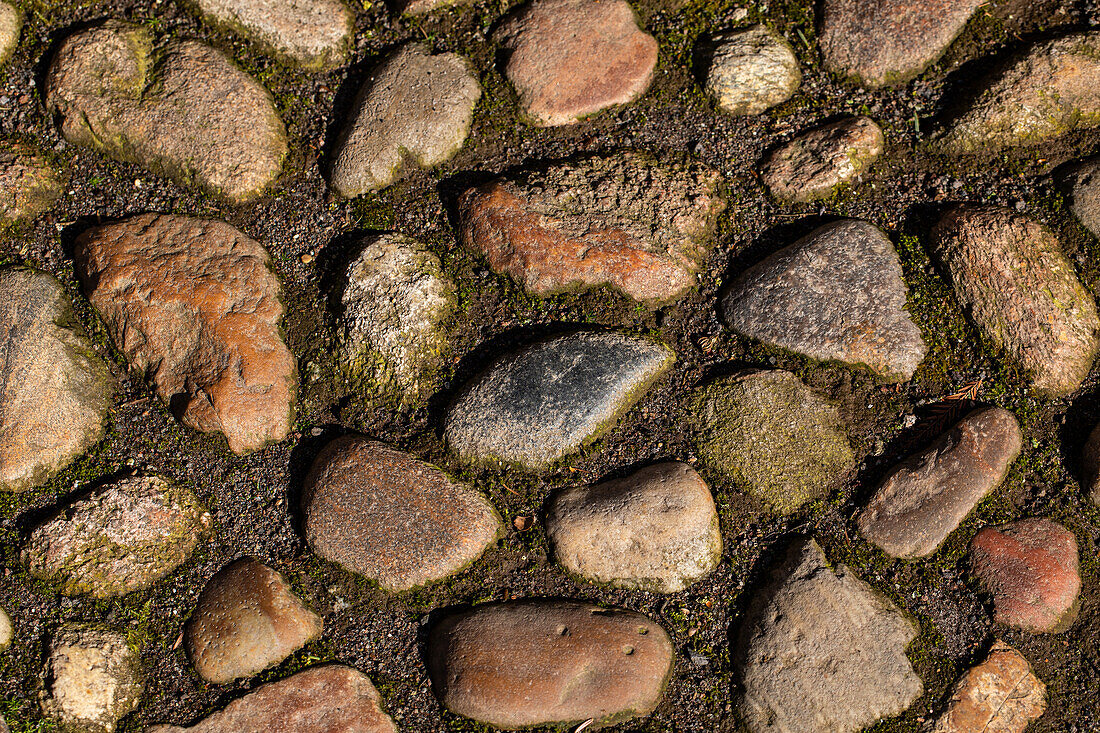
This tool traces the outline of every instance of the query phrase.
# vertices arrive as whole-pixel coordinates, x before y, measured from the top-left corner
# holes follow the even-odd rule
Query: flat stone
[[[880,229],[864,221],[843,220],[825,225],[746,271],[733,282],[723,300],[724,319],[731,328],[749,337],[817,359],[864,366],[890,382],[910,380],[928,349],[906,310],[907,290],[898,256],[888,237]]]
[[[146,733],[255,733],[259,731],[292,731],[296,733],[333,733],[337,731],[360,733],[397,733],[397,728],[383,710],[381,696],[366,675],[350,667],[335,664],[311,668],[279,681],[262,685],[190,727],[159,725],[146,729]]]
[[[762,177],[771,194],[781,202],[804,203],[830,197],[839,186],[858,180],[880,156],[884,149],[884,137],[882,131],[874,121],[864,116],[841,120],[802,134],[768,154],[762,163]]]
[[[1024,733],[1030,722],[1040,717],[1046,708],[1046,686],[1034,675],[1026,658],[1001,640],[996,640],[984,661],[967,671],[955,686],[943,714],[935,722],[928,733]]]
[[[345,63],[354,31],[354,13],[340,0],[195,0],[195,4],[201,14],[213,24],[231,29],[281,60],[313,70],[328,69]]]
[[[456,573],[479,558],[503,531],[502,520],[487,499],[471,488],[451,480],[441,470],[410,455],[364,438],[345,436],[332,441],[315,460],[303,492],[304,532],[315,553],[379,583],[385,590],[397,592],[434,582]]]
[[[88,594],[97,598],[111,598],[146,588],[167,575],[189,558],[200,537],[211,529],[213,519],[190,490],[155,476],[136,476],[108,483],[62,509],[60,514],[34,529],[22,550],[22,558],[32,575],[57,585],[62,593],[68,595]]]
[[[989,406],[971,412],[924,450],[907,458],[888,475],[858,518],[858,526],[864,537],[892,556],[909,559],[928,556],[935,552],[977,504],[1004,480],[1011,465],[1021,450],[1022,438],[1019,425],[1011,411]]]
[[[570,124],[612,106],[630,103],[643,94],[651,82],[658,55],[658,42],[640,28],[630,6],[625,0],[532,0],[507,17],[493,37],[506,51],[505,74],[516,90],[522,112],[534,125],[547,126]]]
[[[115,382],[105,362],[97,356],[75,317],[70,300],[59,282],[48,274],[21,268],[0,269],[0,350],[5,356],[0,368],[0,490],[23,491],[43,483],[100,440],[115,388]]]
[[[722,543],[717,512],[709,488],[695,470],[685,463],[672,462],[646,467],[623,478],[592,485],[564,488],[551,498],[545,528],[557,560],[571,573],[598,583],[669,593],[680,591],[712,572],[721,559]]]
[[[963,205],[949,210],[932,230],[932,250],[945,267],[960,301],[978,327],[996,344],[1002,347],[1032,375],[1035,389],[1052,396],[1066,395],[1079,387],[1089,371],[1100,343],[1100,322],[1092,295],[1079,283],[1072,265],[1065,257],[1056,236],[1038,223],[1001,207]]]
[[[961,32],[969,19],[986,0],[825,0],[822,7],[819,43],[827,68],[840,76],[873,88],[904,83],[920,74],[939,58]]]
[[[291,428],[297,382],[295,360],[280,336],[280,322],[284,312],[279,284],[263,246],[223,222],[168,215],[143,215],[83,232],[75,246],[76,267],[88,298],[103,318],[116,347],[127,357],[134,372],[148,377],[158,393],[184,424],[201,432],[223,432],[233,453],[243,453],[283,439]]]
[[[918,630],[890,601],[873,590],[843,565],[830,567],[820,547],[811,538],[794,542],[780,564],[772,571],[769,585],[753,596],[740,632],[738,661],[741,712],[752,733],[805,733],[811,731],[853,733],[906,710],[924,690],[904,651]]]
[[[7,2],[0,2],[0,63],[5,63],[10,59],[17,46],[24,19],[21,9]]]
[[[184,639],[189,657],[201,678],[215,684],[224,684],[241,677],[248,677],[280,662],[322,633],[323,621],[299,600],[281,574],[250,558],[244,558],[227,565],[208,581],[184,630]]]
[[[60,628],[51,639],[44,674],[45,688],[40,696],[43,714],[59,723],[63,730],[84,733],[111,733],[120,719],[137,707],[143,689],[139,654],[129,646],[124,635],[89,626],[67,625]]]
[[[596,725],[612,724],[649,714],[658,704],[673,666],[674,650],[665,629],[647,617],[627,610],[604,608],[577,602],[540,599],[479,606],[468,612],[445,617],[428,632],[427,665],[435,693],[450,711],[499,728],[513,729],[527,726],[577,724],[592,719]]]
[[[1064,180],[1063,185],[1073,213],[1084,226],[1095,236],[1100,237],[1100,157],[1093,157],[1074,166]]]
[[[29,146],[17,143],[9,143],[0,147],[0,221],[13,222],[34,219],[52,207],[63,191],[63,183],[60,173],[48,159]],[[3,3],[0,3],[0,27],[3,22]]]
[[[481,95],[481,88],[467,61],[455,53],[431,54],[429,47],[411,42],[387,56],[371,73],[359,94],[348,122],[337,141],[329,178],[331,186],[340,196],[351,198],[386,187],[398,179],[403,169],[411,165],[429,169],[449,160],[459,151],[469,134],[476,105]]]
[[[73,34],[62,43],[51,63],[46,82],[48,111],[59,119],[61,134],[73,144],[95,149],[112,158],[145,166],[183,186],[194,186],[235,203],[253,200],[269,187],[279,174],[288,149],[285,128],[278,116],[270,93],[220,51],[194,40],[171,40],[154,52],[154,35],[143,26],[112,20]]]
[[[695,162],[661,164],[637,153],[611,157],[590,157],[574,162],[525,171],[468,190],[458,199],[459,235],[466,246],[484,255],[495,271],[508,274],[529,292],[544,295],[609,285],[640,302],[656,304],[674,301],[689,292],[709,250],[717,218],[727,205],[719,193],[720,174]]]
[[[1047,518],[1028,518],[997,527],[988,527],[979,532],[971,542],[970,561],[974,574],[993,598],[995,622],[1034,632],[1060,632],[1067,629],[1076,617],[1081,587],[1077,542],[1072,532]]]
[[[531,468],[542,467],[576,451],[611,428],[675,362],[675,354],[665,345],[616,333],[578,332],[540,342],[501,358],[473,381],[451,405],[446,418],[444,436],[451,449],[464,459],[495,460],[518,463]]]
[[[790,45],[783,36],[762,25],[756,25],[749,28],[720,36],[715,39],[715,46],[704,83],[704,90],[714,99],[721,110],[734,115],[757,115],[789,99],[801,84],[801,73],[798,61]]]
[[[1100,124],[1100,32],[1085,32],[1035,44],[993,73],[981,83],[982,91],[949,125],[935,145],[945,154],[994,154],[1003,149],[1021,146],[1035,146],[1061,137],[1071,131],[1091,128]]]
[[[766,504],[769,510],[788,515],[810,500],[822,497],[830,488],[855,467],[855,459],[836,407],[805,385],[792,373],[776,371],[751,371],[717,379],[701,389],[695,397],[693,412],[697,430],[696,439],[701,456],[710,468],[730,478],[736,486]]]

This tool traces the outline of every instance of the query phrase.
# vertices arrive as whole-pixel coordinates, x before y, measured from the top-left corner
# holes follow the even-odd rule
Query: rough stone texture
[[[696,440],[702,457],[712,470],[720,471],[775,512],[788,515],[808,501],[823,496],[833,484],[854,468],[855,460],[836,408],[800,381],[795,375],[781,371],[751,371],[715,380],[703,388],[696,397],[693,413],[697,422]]]
[[[29,146],[17,143],[9,143],[0,146],[0,220],[7,222],[31,220],[48,210],[63,192],[62,177],[56,168],[42,155]],[[0,9],[0,26],[4,12]],[[5,6],[0,2],[0,8]]]
[[[89,594],[100,599],[118,596],[148,587],[187,560],[203,534],[212,527],[211,517],[189,490],[154,476],[142,476],[121,479],[96,489],[89,495],[70,504],[56,517],[38,526],[31,534],[22,551],[22,557],[32,575],[58,585],[65,595]]]
[[[317,458],[306,480],[303,496],[304,529],[307,540],[315,553],[378,582],[386,591],[402,591],[450,576],[476,560],[503,532],[502,521],[490,503],[475,490],[448,478],[442,471],[403,452],[363,438],[345,436],[332,441]]]
[[[46,716],[55,720],[67,731],[82,733],[110,733],[122,717],[137,707],[142,691],[139,656],[128,644],[125,636],[93,627],[67,625],[58,630],[51,639],[44,675],[45,686],[41,698],[41,707]]]
[[[782,202],[803,203],[826,198],[839,186],[859,179],[884,151],[884,137],[882,131],[874,121],[866,117],[856,117],[843,120],[806,132],[774,150],[766,156],[762,164],[762,177],[771,194]]]
[[[286,132],[269,93],[220,51],[193,40],[171,40],[155,53],[153,34],[142,26],[112,20],[71,35],[61,45],[51,63],[46,82],[48,111],[59,117],[61,133],[71,143],[96,149],[113,158],[142,165],[185,186],[192,185],[236,203],[254,199],[276,179],[287,154]]]
[[[450,7],[470,4],[473,0],[399,0],[398,5],[401,5],[401,13],[412,15],[422,15],[436,10]]]
[[[592,485],[567,488],[552,496],[545,528],[557,559],[568,571],[598,583],[670,593],[679,591],[713,571],[721,559],[722,543],[717,512],[709,488],[699,475],[686,463],[672,462],[646,467],[626,477]]]
[[[284,731],[290,733],[397,733],[397,728],[383,710],[381,697],[367,676],[355,669],[340,665],[327,665],[308,669],[279,681],[262,685],[243,697],[233,701],[223,710],[212,714],[189,728],[161,724],[147,729],[145,733],[257,733],[261,731]]]
[[[338,66],[346,60],[354,31],[354,13],[340,0],[190,0],[210,22],[236,31],[264,50],[285,61],[302,66],[310,70],[321,70]]]
[[[448,160],[458,152],[469,134],[476,105],[481,95],[480,85],[465,59],[454,53],[431,54],[429,47],[411,42],[393,52],[374,69],[360,92],[348,122],[337,141],[329,179],[332,187],[340,196],[351,198],[385,187],[396,181],[403,167],[411,163],[429,169]]]
[[[241,677],[248,677],[280,662],[322,633],[322,620],[296,597],[281,574],[250,558],[243,558],[226,566],[211,578],[202,592],[184,631],[185,644],[194,668],[204,680],[216,684],[224,684]]]
[[[1008,147],[1037,145],[1060,137],[1073,130],[1093,128],[1100,123],[1100,32],[1085,32],[1035,44],[1012,62],[996,71],[982,83],[983,91],[950,124],[936,145],[946,154],[975,153],[993,154]]]
[[[752,733],[804,733],[811,731],[854,733],[881,719],[901,714],[922,694],[923,686],[905,654],[905,648],[916,637],[917,629],[894,605],[856,577],[843,564],[831,569],[820,547],[811,539],[796,541],[773,574],[770,585],[752,597],[739,637],[740,708]]]
[[[961,303],[978,327],[1032,374],[1035,389],[1058,397],[1074,391],[1087,376],[1100,343],[1100,322],[1092,295],[1080,284],[1073,267],[1065,257],[1056,236],[1040,224],[1002,207],[961,205],[947,212],[934,228],[931,236],[933,251],[946,268]]]
[[[715,99],[719,108],[733,115],[756,115],[789,99],[801,84],[801,73],[798,61],[790,45],[783,36],[762,25],[756,25],[749,28],[715,38],[716,43],[704,83],[704,90]]]
[[[8,62],[18,44],[20,34],[24,20],[23,13],[19,8],[7,2],[0,2],[0,64]]]
[[[630,719],[650,713],[660,700],[673,663],[674,651],[666,630],[646,617],[630,611],[603,608],[576,602],[540,599],[482,606],[465,613],[445,617],[428,633],[427,664],[435,693],[450,711],[504,729],[541,725],[576,724],[591,719],[598,725]]]
[[[1044,713],[1046,686],[1033,673],[1027,660],[1017,651],[998,639],[984,661],[967,671],[954,688],[945,710],[930,728],[928,733],[1023,733],[1031,721],[1040,717]]]
[[[723,301],[725,321],[735,330],[750,337],[818,359],[866,366],[888,381],[904,381],[911,378],[928,350],[918,329],[905,310],[908,290],[902,276],[900,261],[888,237],[876,227],[863,221],[844,220],[823,226],[743,273],[730,287]]]
[[[1022,438],[1019,426],[1012,412],[991,406],[973,411],[926,449],[907,458],[885,479],[858,518],[860,533],[891,556],[910,559],[932,555],[978,503],[1003,481],[1011,465],[1021,450]]]
[[[364,238],[359,252],[348,265],[340,298],[342,313],[340,317],[342,358],[349,375],[369,380],[382,391],[396,391],[412,404],[431,394],[431,379],[450,350],[445,323],[457,305],[457,294],[453,282],[444,275],[439,258],[419,242],[398,234],[385,234]]]
[[[12,621],[9,615],[4,609],[0,608],[0,651],[6,650],[12,643],[14,635],[14,630]]]
[[[612,106],[631,102],[645,92],[651,81],[658,54],[657,40],[639,28],[630,5],[623,0],[532,0],[507,18],[493,36],[507,53],[504,72],[518,94],[522,112],[536,125],[551,126],[568,124]]]
[[[75,249],[76,266],[89,299],[102,316],[115,343],[137,373],[146,375],[183,423],[202,432],[223,432],[233,452],[243,453],[283,439],[291,429],[296,387],[296,364],[280,335],[280,321],[284,313],[278,281],[270,267],[270,258],[261,245],[225,223],[169,215],[141,215],[116,224],[90,229],[78,238]]]
[[[464,458],[513,462],[537,469],[574,452],[612,426],[675,362],[675,354],[663,344],[619,334],[580,332],[549,339],[503,357],[472,382],[452,404],[446,418],[444,434],[449,447]]]
[[[1095,236],[1100,237],[1100,157],[1093,157],[1073,167],[1063,184],[1073,212],[1083,225]]]
[[[532,169],[470,189],[461,196],[458,207],[460,236],[466,246],[485,255],[494,270],[510,275],[528,291],[538,295],[609,285],[636,300],[656,304],[679,299],[695,285],[696,277],[710,248],[709,238],[726,203],[719,194],[720,174],[694,162],[662,165],[636,153],[607,158],[592,157],[539,170]]]
[[[822,7],[819,43],[827,67],[836,74],[873,88],[904,83],[917,76],[937,60],[960,33],[971,16],[987,0],[825,0]]]
[[[1034,632],[1058,632],[1066,630],[1076,617],[1081,587],[1077,542],[1072,532],[1047,518],[1028,518],[997,527],[988,527],[979,532],[972,541],[970,563],[975,576],[993,597],[996,622]]]
[[[71,304],[60,283],[48,274],[21,268],[7,268],[0,271],[0,379],[0,489],[20,492],[42,483],[98,441],[103,436],[105,419],[113,397],[115,382],[104,361],[96,355],[74,315]]]

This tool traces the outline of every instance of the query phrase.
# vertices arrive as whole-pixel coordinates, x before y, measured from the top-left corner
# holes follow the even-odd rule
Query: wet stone
[[[570,601],[531,600],[477,607],[468,612],[445,617],[428,632],[427,665],[435,693],[450,711],[502,729],[544,725],[575,725],[591,719],[597,726],[648,715],[660,701],[674,660],[674,650],[665,630],[647,617],[630,611],[604,608]]]
[[[1028,518],[997,527],[988,527],[979,532],[972,541],[970,551],[971,569],[983,587],[993,596],[995,622],[1034,632],[1060,632],[1067,629],[1076,617],[1081,587],[1077,542],[1072,532],[1047,518]]]
[[[480,557],[503,531],[502,521],[492,505],[475,490],[448,478],[441,470],[408,454],[362,438],[347,436],[334,440],[319,454],[305,483],[303,503],[305,537],[315,553],[375,581],[390,592],[406,590],[453,575]]]
[[[11,222],[30,220],[49,210],[63,192],[63,181],[60,173],[46,157],[29,146],[16,143],[0,146],[0,221]]]
[[[287,153],[286,133],[269,92],[220,51],[194,40],[172,40],[154,50],[154,35],[145,27],[114,20],[74,33],[62,43],[50,65],[46,82],[48,111],[58,119],[62,135],[73,144],[93,148],[116,160],[140,164],[185,186],[193,186],[236,203],[255,199],[277,178]]]
[[[202,535],[211,529],[212,519],[191,491],[155,476],[136,476],[108,483],[62,509],[59,515],[34,529],[22,550],[22,557],[32,576],[56,584],[65,595],[88,594],[97,598],[115,597],[146,588],[167,575],[188,559]]]
[[[957,296],[970,317],[993,342],[1002,347],[1032,375],[1035,389],[1050,396],[1063,396],[1078,388],[1088,373],[1100,343],[1100,322],[1092,295],[1083,287],[1054,234],[1038,223],[1002,207],[962,205],[948,211],[932,231],[932,249],[951,278]]]
[[[451,449],[464,459],[506,461],[537,469],[576,451],[611,428],[675,362],[675,355],[668,347],[651,341],[615,333],[578,332],[545,340],[501,358],[469,385],[451,405],[446,418],[444,436]]]
[[[291,731],[295,733],[331,733],[338,731],[361,733],[397,733],[397,728],[383,710],[381,696],[366,675],[350,667],[333,664],[308,669],[276,682],[262,685],[190,727],[159,725],[147,729],[145,733],[255,733],[259,731]]]
[[[790,733],[810,731],[839,731],[853,733],[907,709],[924,690],[904,651],[917,634],[917,628],[891,603],[841,565],[830,567],[820,547],[812,539],[797,540],[771,574],[769,584],[752,596],[740,633],[738,666],[743,689],[739,701],[746,724],[752,733]]]
[[[322,70],[342,64],[346,59],[354,30],[354,13],[340,0],[193,0],[199,11],[216,26],[227,27],[244,36],[264,50],[283,60],[310,70]]]
[[[801,84],[801,73],[798,61],[790,45],[784,37],[762,25],[757,25],[715,38],[715,46],[704,83],[704,90],[714,99],[721,110],[734,115],[756,115],[789,99]]]
[[[720,174],[695,162],[660,164],[642,155],[625,154],[613,157],[597,157],[525,171],[468,190],[460,197],[458,206],[460,238],[467,247],[484,255],[494,270],[509,275],[532,294],[545,295],[608,285],[639,302],[658,304],[679,299],[696,285],[696,275],[711,247],[711,236],[725,203],[719,192]]]
[[[46,683],[41,696],[41,707],[46,716],[58,722],[63,730],[79,733],[111,733],[120,719],[137,707],[142,691],[139,656],[128,644],[125,635],[87,626],[67,625],[60,628],[51,639],[43,678]]]
[[[7,2],[0,2],[0,63],[5,63],[10,59],[17,46],[24,19],[22,11],[16,6]]]
[[[103,435],[116,384],[105,362],[97,356],[75,317],[71,303],[60,283],[48,274],[21,268],[0,269],[0,350],[6,356],[0,366],[0,490],[23,491],[43,483],[96,443]]]
[[[374,69],[360,92],[348,122],[336,144],[329,182],[340,196],[351,198],[388,186],[398,178],[404,168],[410,165],[431,168],[447,161],[460,150],[470,131],[475,107],[481,95],[481,88],[467,61],[455,53],[432,54],[429,47],[411,42],[392,53]]]
[[[76,268],[88,298],[103,318],[116,347],[127,357],[134,372],[149,377],[158,394],[184,424],[200,432],[223,432],[233,453],[244,453],[284,439],[291,428],[297,382],[295,359],[281,339],[280,322],[284,313],[279,282],[271,268],[269,255],[260,244],[223,222],[168,215],[144,215],[89,230],[78,238],[75,249]]]
[[[974,410],[926,449],[907,458],[885,479],[858,518],[860,533],[891,556],[910,559],[927,556],[935,552],[977,504],[1003,481],[1012,463],[1020,452],[1022,438],[1019,426],[1013,414],[1001,408],[991,407]]]
[[[802,134],[768,154],[762,163],[762,177],[771,194],[780,201],[802,203],[828,198],[840,185],[858,181],[884,151],[884,137],[882,131],[874,121],[866,117],[857,117],[838,121]]]
[[[882,378],[893,382],[909,380],[926,354],[927,347],[905,308],[908,290],[904,281],[898,256],[886,234],[874,226],[863,221],[845,220],[825,225],[748,270],[733,282],[722,302],[727,325],[746,336],[821,360],[866,366]]]
[[[702,457],[710,468],[730,478],[736,486],[764,503],[771,511],[788,515],[810,500],[819,498],[855,467],[855,459],[836,407],[805,385],[793,374],[781,371],[749,371],[715,380],[700,390],[695,399],[696,440]]]
[[[1046,686],[1034,675],[1026,658],[1001,640],[996,640],[984,661],[967,671],[955,686],[944,711],[930,728],[928,733],[1024,733],[1030,722],[1040,717],[1045,709]]]
[[[507,52],[504,72],[518,94],[522,113],[538,126],[567,125],[612,106],[629,103],[645,92],[651,81],[657,60],[658,44],[654,38],[640,29],[630,5],[624,0],[532,0],[505,19],[493,37]]]
[[[546,523],[547,534],[557,559],[569,572],[595,582],[667,593],[678,592],[713,571],[721,559],[722,545],[717,512],[709,488],[699,475],[687,464],[672,461],[644,468],[625,477],[597,484],[563,489],[551,498]]]

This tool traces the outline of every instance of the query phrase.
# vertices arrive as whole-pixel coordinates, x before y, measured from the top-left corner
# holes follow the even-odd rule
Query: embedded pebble
[[[1093,157],[1074,165],[1065,178],[1063,185],[1073,213],[1084,226],[1096,237],[1100,237],[1100,157]]]
[[[761,175],[771,194],[781,202],[804,203],[827,198],[840,186],[858,180],[884,151],[884,136],[879,126],[868,117],[857,117],[838,121],[802,134],[775,149],[763,159]]]
[[[1042,715],[1046,707],[1046,686],[1032,671],[1026,658],[998,638],[983,661],[966,672],[953,689],[945,710],[934,722],[928,733],[1023,733],[1031,722]]]
[[[14,635],[14,629],[10,615],[2,608],[0,608],[0,651],[4,651],[11,646]]]
[[[321,70],[338,66],[346,60],[354,31],[354,13],[340,0],[195,0],[195,4],[201,14],[218,27],[227,27],[244,36],[257,46],[281,59],[311,70]]]
[[[5,63],[9,60],[17,47],[24,20],[23,12],[19,7],[7,2],[0,2],[0,64]]]
[[[45,685],[41,693],[41,707],[45,716],[59,723],[62,729],[87,733],[111,733],[120,719],[137,707],[143,690],[139,654],[128,644],[126,636],[96,627],[69,624],[62,627],[51,638],[43,677]]]
[[[801,84],[801,72],[798,61],[790,45],[784,37],[762,25],[756,25],[749,28],[720,36],[715,39],[715,46],[704,83],[704,90],[714,98],[720,109],[733,115],[756,115],[789,99]]]
[[[55,166],[43,155],[27,145],[16,143],[9,143],[0,147],[0,220],[7,222],[31,220],[50,209],[63,191],[62,176]]]

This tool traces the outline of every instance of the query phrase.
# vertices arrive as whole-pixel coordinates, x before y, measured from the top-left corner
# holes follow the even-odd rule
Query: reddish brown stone
[[[762,164],[762,177],[771,194],[781,202],[805,203],[829,197],[840,185],[856,181],[877,160],[884,150],[884,137],[881,128],[868,117],[857,117],[842,120],[809,131],[780,146],[767,155]]]
[[[1031,721],[1041,716],[1045,709],[1045,685],[1033,673],[1027,660],[1017,651],[998,639],[984,661],[967,672],[956,685],[944,712],[936,721],[929,733],[1023,733]]]
[[[1062,526],[1046,518],[1029,518],[998,527],[984,529],[976,535],[971,544],[971,564],[976,577],[993,596],[996,622],[1035,632],[1057,632],[1066,630],[1075,618],[1081,583],[1078,568],[1078,547],[1074,535]]]

